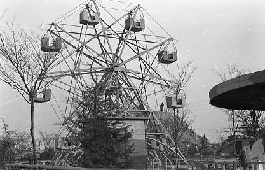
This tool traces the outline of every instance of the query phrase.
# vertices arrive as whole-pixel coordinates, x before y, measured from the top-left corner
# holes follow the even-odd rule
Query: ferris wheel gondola
[[[61,50],[62,44],[62,40],[58,37],[53,38],[50,36],[46,35],[42,37],[41,40],[41,50],[44,52],[59,52]]]
[[[86,10],[85,8],[82,12],[81,10],[79,23],[85,25],[91,25],[95,26],[95,25],[99,24],[99,18],[98,14],[95,13],[91,10],[90,9],[88,5],[86,5]]]

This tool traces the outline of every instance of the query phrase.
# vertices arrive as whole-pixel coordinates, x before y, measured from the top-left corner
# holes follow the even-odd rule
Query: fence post
[[[255,169],[254,165],[255,167],[255,163],[250,163],[250,167],[249,165],[250,170],[254,170]]]
[[[218,170],[218,163],[215,163],[215,169]]]
[[[257,163],[254,163],[254,170],[257,170]]]
[[[233,170],[236,170],[236,163],[233,163]]]
[[[259,165],[258,162],[255,162],[254,165],[254,170],[258,170]]]

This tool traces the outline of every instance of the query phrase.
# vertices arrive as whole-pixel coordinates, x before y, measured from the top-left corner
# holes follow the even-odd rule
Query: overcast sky
[[[227,64],[235,64],[240,68],[245,68],[254,71],[263,70],[265,61],[265,32],[265,2],[262,0],[161,0],[144,0],[138,1],[134,0],[134,4],[140,3],[152,16],[154,16],[173,37],[179,40],[178,45],[178,53],[179,63],[183,63],[187,61],[192,60],[194,64],[198,68],[190,81],[186,90],[187,98],[187,102],[193,111],[192,115],[195,119],[193,126],[195,130],[200,134],[204,134],[213,141],[216,140],[217,132],[228,126],[227,119],[224,113],[209,104],[209,90],[215,85],[220,82],[219,77],[212,71],[214,69],[225,73]],[[21,26],[36,29],[42,24],[51,22],[66,12],[77,6],[82,1],[78,0],[0,0],[0,13],[6,12],[2,21],[10,21],[14,18]],[[6,85],[0,82],[0,116],[14,129],[25,130],[29,130],[30,124],[30,116],[29,112],[30,108],[15,91]],[[58,121],[56,114],[52,112],[47,112],[47,108],[51,109],[49,104],[45,104],[36,106],[36,129],[56,132],[57,127],[52,124]]]

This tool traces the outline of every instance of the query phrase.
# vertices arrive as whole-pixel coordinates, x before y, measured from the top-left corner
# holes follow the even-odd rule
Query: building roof
[[[218,84],[211,89],[209,93],[210,100],[210,104],[217,107],[222,108],[237,110],[265,110],[265,70],[261,71],[260,71],[243,75],[223,82],[219,84]]]

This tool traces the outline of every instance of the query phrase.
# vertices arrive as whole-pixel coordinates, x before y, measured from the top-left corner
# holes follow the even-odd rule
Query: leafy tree
[[[159,116],[162,124],[167,130],[173,138],[175,142],[175,145],[179,147],[180,146],[187,145],[188,139],[185,141],[185,138],[182,137],[186,135],[190,136],[189,135],[189,129],[190,129],[193,122],[194,121],[189,118],[191,111],[188,107],[189,106],[184,106],[186,107],[181,109],[173,108],[164,108],[164,103],[161,103],[160,108]],[[171,85],[171,87],[167,94],[170,96],[177,96],[183,92],[184,94],[184,90],[192,76],[194,72],[197,68],[193,66],[193,65],[192,61],[188,61],[182,65],[177,64],[177,68],[178,72],[177,75],[173,77],[175,81]]]
[[[5,168],[5,164],[8,163],[9,163],[15,160],[15,154],[14,147],[14,142],[11,136],[12,132],[12,131],[9,130],[9,128],[8,124],[5,123],[3,119],[3,133],[4,133],[0,138],[0,168]]]
[[[31,141],[31,135],[27,132],[23,132],[15,130],[10,130],[8,124],[6,124],[3,119],[3,134],[0,138],[0,167],[4,168],[4,165],[7,163],[13,162],[17,160],[27,160],[32,159],[33,154],[32,156],[31,150],[32,152]],[[51,159],[54,157],[55,153],[54,148],[50,145],[55,136],[55,134],[49,134],[45,132],[40,132],[41,137],[40,139],[36,139],[46,146],[45,147],[44,151],[40,154],[40,159],[45,160]]]
[[[112,107],[116,106],[111,104],[106,104],[106,102],[110,102],[109,100],[105,100],[104,95],[98,94],[93,87],[86,87],[82,92],[82,97],[76,98],[72,98],[72,105],[74,108],[72,115],[75,115],[75,117],[69,117],[65,119],[66,126],[68,127],[70,133],[67,138],[67,140],[71,146],[77,150],[81,148],[83,152],[79,152],[78,156],[72,156],[76,158],[69,160],[71,165],[77,165],[86,167],[91,168],[109,168],[114,167],[119,168],[126,167],[127,160],[129,156],[133,149],[133,145],[129,143],[131,136],[132,138],[132,133],[128,131],[129,126],[125,125],[118,121],[112,121],[108,120],[109,113],[106,110],[105,106]],[[106,108],[111,110],[113,108]]]
[[[181,146],[185,147],[185,145],[189,144],[190,138],[192,138],[192,134],[190,130],[193,120],[189,117],[191,113],[191,112],[188,107],[184,109],[180,109],[175,122],[174,119],[173,111],[168,109],[168,112],[166,112],[160,113],[160,116],[161,122],[174,139],[176,139],[177,142],[178,140],[178,146],[181,147]],[[176,122],[177,120],[178,124],[176,126]]]
[[[57,136],[56,134],[44,132],[43,131],[39,131],[40,137],[40,139],[39,139],[42,144],[43,146],[44,144],[45,149],[52,148],[53,146],[51,145],[53,141],[54,141]]]
[[[31,138],[30,134],[27,132],[19,131],[15,130],[17,131],[13,131],[12,136],[12,137],[14,141],[15,149],[17,154],[23,154],[23,153],[32,151],[31,142],[30,143]]]
[[[202,156],[205,157],[212,156],[213,154],[212,146],[210,142],[205,135],[204,133],[203,137],[200,138],[200,144],[198,149]]]
[[[198,148],[196,144],[190,143],[192,144],[187,145],[190,147],[187,147],[186,156],[189,158],[195,157],[194,156],[197,152],[198,154]]]
[[[83,132],[84,137],[82,141],[81,141],[84,152],[83,158],[84,162],[84,167],[95,168],[111,168],[115,167],[122,168],[126,167],[126,165],[129,155],[132,151],[132,146],[133,145],[129,144],[129,140],[132,136],[132,133],[128,132],[128,126],[124,126],[118,121],[110,122],[106,117],[102,116],[97,117],[88,119],[84,125]]]
[[[55,154],[55,152],[53,148],[45,148],[43,152],[40,153],[40,160],[52,160],[54,158]]]
[[[44,144],[44,152],[43,150],[40,154],[40,159],[43,160],[52,160],[55,155],[55,150],[53,145],[51,145],[57,136],[56,134],[51,134],[46,132],[40,131],[39,130],[40,137],[39,141],[43,146]]]
[[[18,157],[19,157],[23,158],[24,154],[29,152],[32,151],[30,139],[31,139],[31,137],[29,133],[17,131],[18,130],[10,130],[8,124],[6,124],[3,120],[3,134],[0,138],[0,163],[2,167],[6,164],[4,163],[8,163],[16,161]],[[32,154],[29,155],[32,157]]]

